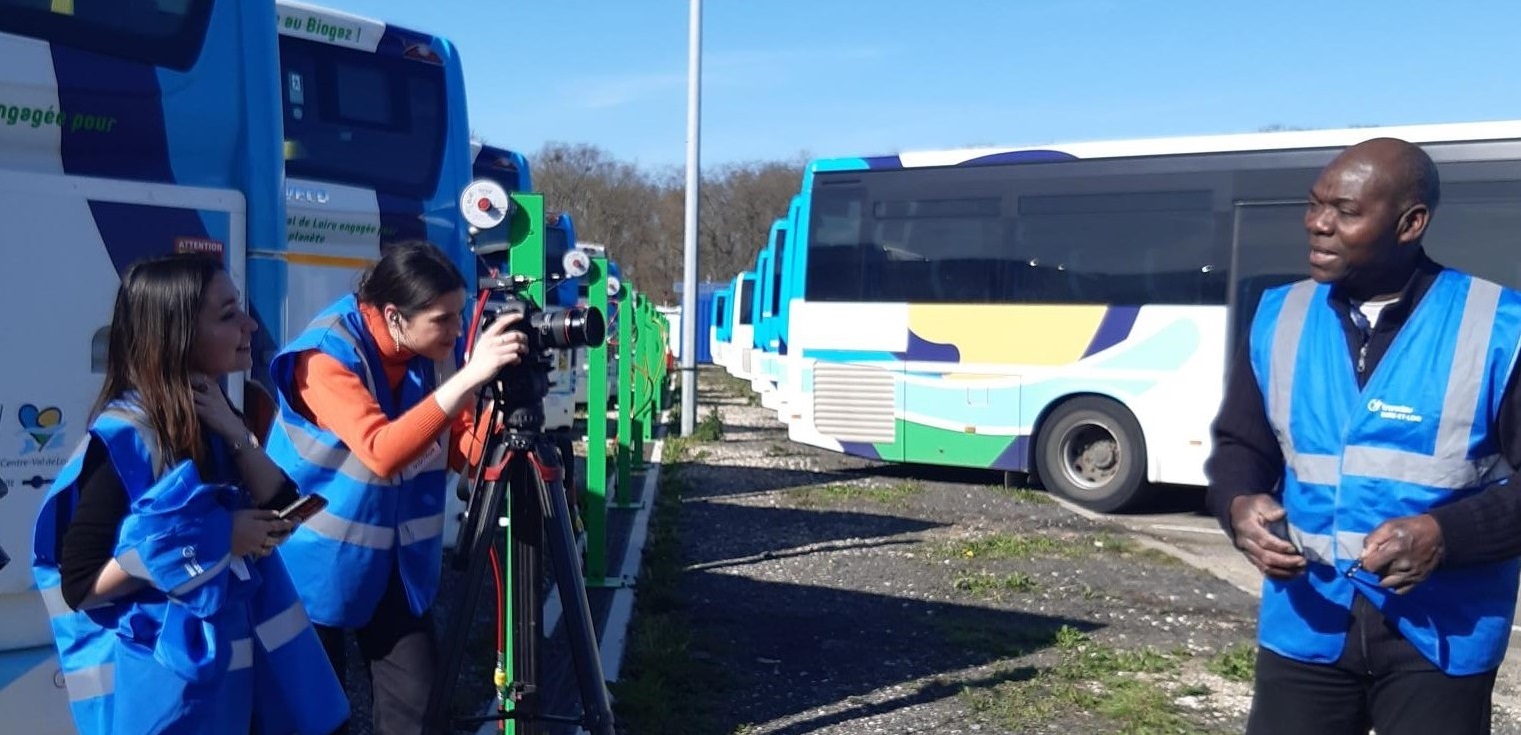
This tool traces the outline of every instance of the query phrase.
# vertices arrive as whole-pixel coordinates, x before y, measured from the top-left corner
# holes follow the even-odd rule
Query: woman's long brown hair
[[[133,402],[144,414],[155,435],[144,440],[155,440],[164,468],[188,458],[200,465],[206,457],[191,387],[191,355],[198,318],[208,285],[223,268],[217,259],[199,253],[158,257],[139,261],[130,266],[123,278],[116,297],[108,343],[105,380],[91,415],[96,417],[111,403],[133,392]]]

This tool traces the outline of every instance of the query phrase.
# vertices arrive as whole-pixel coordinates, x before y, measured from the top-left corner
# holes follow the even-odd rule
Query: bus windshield
[[[280,39],[287,172],[290,176],[361,186],[400,197],[421,198],[433,195],[440,175],[446,128],[445,67],[425,59],[389,56],[282,35]]]
[[[43,39],[55,44],[177,70],[187,70],[199,55],[207,29],[212,4],[211,0],[115,0],[111,2],[51,3],[44,0],[0,0],[0,32]]]

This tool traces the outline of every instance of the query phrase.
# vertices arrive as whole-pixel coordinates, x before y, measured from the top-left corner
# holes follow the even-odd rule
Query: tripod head
[[[605,338],[605,321],[600,311],[579,306],[553,309],[540,308],[526,292],[529,280],[518,277],[488,277],[481,280],[482,290],[488,295],[480,326],[483,331],[498,318],[511,313],[523,316],[511,329],[526,335],[528,347],[527,355],[521,363],[503,368],[490,385],[496,401],[495,408],[505,411],[505,426],[511,432],[536,432],[544,426],[543,400],[550,386],[549,376],[554,364],[551,351],[600,346]]]

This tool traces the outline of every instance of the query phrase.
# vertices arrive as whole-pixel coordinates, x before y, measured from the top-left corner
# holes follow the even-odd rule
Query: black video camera
[[[581,307],[543,309],[519,294],[508,292],[503,300],[488,305],[482,329],[490,325],[496,317],[516,313],[524,317],[513,329],[527,335],[530,354],[540,356],[548,349],[570,349],[601,346],[605,337],[605,320],[598,310]]]
[[[523,318],[510,328],[527,336],[528,353],[521,364],[504,368],[498,376],[512,402],[518,404],[539,403],[548,392],[549,385],[548,374],[555,363],[547,352],[551,350],[601,346],[605,337],[606,321],[598,310],[581,307],[542,309],[519,291],[523,284],[515,283],[501,284],[502,289],[488,301],[482,317],[481,330],[485,330],[496,318],[510,314],[521,314]]]

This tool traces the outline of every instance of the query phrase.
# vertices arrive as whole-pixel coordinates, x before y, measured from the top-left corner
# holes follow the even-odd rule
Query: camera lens
[[[530,320],[531,327],[537,330],[544,345],[554,348],[564,348],[593,347],[601,345],[605,337],[605,321],[599,311],[582,307],[572,307],[553,311],[543,311],[533,315]]]

